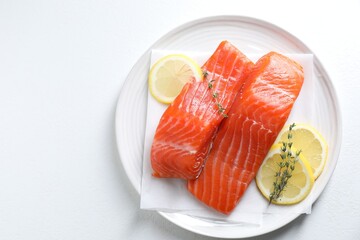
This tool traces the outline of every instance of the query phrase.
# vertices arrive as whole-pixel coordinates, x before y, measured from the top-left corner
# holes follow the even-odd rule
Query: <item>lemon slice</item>
[[[288,181],[286,186],[279,199],[272,201],[272,203],[283,205],[288,205],[297,203],[301,201],[307,197],[310,192],[312,187],[314,183],[314,177],[310,165],[302,153],[298,156],[298,160],[295,164],[295,168],[292,173],[292,177]],[[275,144],[269,151],[256,176],[256,183],[261,193],[270,201],[270,195],[274,188],[273,184],[276,179],[275,175],[279,170],[279,164],[282,160],[280,155],[281,151],[281,144]],[[291,151],[295,154],[296,150],[293,146]]]
[[[192,59],[184,55],[180,54],[170,54],[160,59],[154,64],[150,70],[149,77],[149,88],[150,92],[154,98],[160,102],[168,104],[172,102],[178,95],[181,91],[183,87],[187,82],[192,81],[202,81],[202,71],[198,64]]]
[[[292,130],[292,137],[291,141],[292,141],[294,147],[301,150],[305,158],[307,159],[311,166],[315,179],[317,179],[323,170],[327,160],[328,150],[328,146],[325,140],[322,136],[316,129],[311,126],[304,124],[297,124]],[[288,127],[285,127],[283,131],[279,135],[278,142],[287,141],[288,131],[289,133]]]

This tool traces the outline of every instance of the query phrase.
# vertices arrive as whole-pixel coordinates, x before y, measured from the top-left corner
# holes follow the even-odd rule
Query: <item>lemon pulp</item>
[[[172,102],[178,95],[181,91],[183,87],[187,82],[192,81],[202,81],[202,73],[201,69],[197,63],[192,59],[185,55],[181,54],[170,54],[160,59],[151,67],[148,80],[150,92],[154,98],[160,102],[168,104]]]
[[[293,146],[298,149],[301,149],[302,153],[308,162],[309,162],[314,175],[315,179],[318,178],[323,170],[327,160],[328,150],[328,146],[325,140],[321,134],[317,130],[311,126],[306,124],[297,124],[292,130],[292,138]],[[277,142],[287,141],[287,136],[289,131],[287,126],[279,135]]]
[[[292,173],[292,177],[288,180],[287,184],[282,193],[280,198],[271,202],[273,203],[283,205],[288,205],[297,203],[301,201],[306,198],[309,194],[311,190],[314,183],[314,177],[310,165],[304,156],[300,153],[298,160],[295,164],[295,168]],[[279,169],[279,164],[282,160],[280,156],[281,150],[281,144],[275,144],[270,150],[265,159],[258,172],[256,176],[256,183],[260,191],[266,199],[270,201],[270,195],[272,192],[274,187],[273,184],[276,180],[275,176]],[[296,149],[292,148],[292,152],[296,153]]]

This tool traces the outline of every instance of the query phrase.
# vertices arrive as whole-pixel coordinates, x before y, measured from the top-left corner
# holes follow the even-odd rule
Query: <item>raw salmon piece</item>
[[[204,161],[208,154],[213,139],[218,127],[224,116],[229,110],[237,94],[248,75],[253,64],[247,57],[227,41],[223,41],[202,68],[206,76],[202,82],[192,82],[186,84],[179,95],[174,101],[166,110],[160,120],[153,140],[150,157],[154,176],[158,177],[173,178],[194,179],[198,177],[203,167]],[[217,102],[225,109],[223,113],[219,113],[219,108]],[[216,92],[216,97],[212,96]]]
[[[237,205],[251,181],[255,176],[267,153],[286,121],[303,84],[303,71],[301,66],[288,58],[277,53],[272,52],[260,58],[234,102],[228,114],[228,118],[223,121],[215,138],[213,146],[201,175],[196,180],[188,181],[188,189],[194,196],[207,205],[225,214],[229,214]]]

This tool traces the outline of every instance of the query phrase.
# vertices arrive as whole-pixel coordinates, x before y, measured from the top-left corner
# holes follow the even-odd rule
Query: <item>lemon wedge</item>
[[[148,79],[149,87],[150,92],[154,98],[160,102],[167,104],[171,103],[178,95],[181,91],[183,87],[187,82],[192,81],[202,81],[202,71],[198,64],[194,60],[187,56],[182,54],[170,54],[160,59],[152,66],[150,70]]]
[[[301,201],[307,197],[310,192],[312,187],[314,183],[314,177],[310,165],[302,153],[301,152],[295,164],[295,168],[292,173],[288,181],[286,186],[283,191],[280,198],[271,202],[280,205],[288,205],[295,204]],[[256,182],[257,186],[264,197],[270,201],[270,195],[273,191],[274,186],[273,184],[276,180],[275,176],[279,169],[279,163],[282,161],[280,156],[281,152],[281,144],[274,144],[271,148],[264,160],[256,176]],[[292,152],[295,153],[296,149],[292,147]]]
[[[305,124],[297,124],[292,130],[292,137],[291,141],[293,142],[293,146],[298,149],[302,151],[302,153],[311,166],[315,180],[319,177],[324,168],[325,164],[327,160],[328,150],[328,146],[325,140],[322,136],[316,129],[309,125]],[[288,127],[284,127],[284,130],[279,134],[277,142],[287,141],[288,131],[289,133]]]

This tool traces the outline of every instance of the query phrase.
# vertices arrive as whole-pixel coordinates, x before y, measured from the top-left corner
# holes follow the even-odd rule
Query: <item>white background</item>
[[[207,16],[228,14],[250,16],[271,22],[288,31],[300,39],[313,50],[329,73],[338,95],[343,121],[343,143],[337,167],[325,190],[313,207],[312,214],[300,217],[288,225],[276,231],[253,239],[360,239],[360,161],[359,157],[360,113],[358,104],[360,100],[360,4],[359,0],[339,1],[226,1],[206,0],[202,1],[140,0],[91,0],[40,1],[0,0],[0,239],[8,240],[97,239],[211,239],[182,229],[169,222],[156,213],[139,209],[139,197],[129,181],[120,163],[115,141],[115,107],[122,84],[130,70],[140,56],[162,35],[185,22]]]

